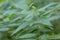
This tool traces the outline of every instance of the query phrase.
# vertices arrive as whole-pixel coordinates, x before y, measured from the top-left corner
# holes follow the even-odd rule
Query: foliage
[[[56,20],[59,20],[60,19],[60,3],[58,1],[60,0],[57,0],[55,3],[55,0],[47,1],[49,0],[0,0],[0,40],[55,40],[60,39],[60,33],[56,31],[58,30],[55,29],[59,28],[60,24],[58,27],[58,25],[54,27]],[[58,22],[59,24],[60,21]]]

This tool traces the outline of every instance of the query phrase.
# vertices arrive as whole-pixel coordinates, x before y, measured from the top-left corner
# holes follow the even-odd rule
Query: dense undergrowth
[[[0,40],[56,40],[60,39],[60,0],[0,0]]]

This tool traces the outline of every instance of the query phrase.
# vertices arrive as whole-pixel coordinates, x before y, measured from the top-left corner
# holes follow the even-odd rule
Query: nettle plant
[[[4,0],[6,1],[2,0],[4,1],[0,0],[0,5],[1,3],[0,9],[1,7],[0,12],[0,40],[46,40],[59,39],[60,38],[60,34],[55,34],[53,26],[54,25],[50,22],[52,21],[60,18],[60,15],[57,16],[53,14],[56,14],[54,13],[58,12],[59,8],[60,8],[60,4],[56,2],[49,3],[49,4],[41,8],[39,6],[41,5],[38,5],[38,2],[35,0],[36,1],[32,0]],[[41,0],[37,0],[39,1]],[[37,3],[37,6],[36,4]]]

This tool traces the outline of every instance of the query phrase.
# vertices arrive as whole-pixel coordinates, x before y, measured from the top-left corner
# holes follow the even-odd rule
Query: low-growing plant
[[[0,40],[55,40],[60,39],[60,33],[57,33],[55,30],[54,23],[56,19],[57,21],[60,17],[60,13],[59,15],[60,11],[59,13],[60,7],[60,3],[58,2],[51,2],[47,4],[45,4],[46,2],[48,0],[43,1],[45,0],[41,1],[43,0],[7,0],[3,1],[5,0],[0,0]],[[43,2],[44,4],[40,4]]]

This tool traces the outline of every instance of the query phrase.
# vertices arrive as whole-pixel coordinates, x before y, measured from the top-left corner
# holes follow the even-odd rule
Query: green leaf
[[[39,11],[43,11],[44,10],[50,6],[54,5],[55,4],[57,3],[51,3],[49,4],[44,7],[39,9]]]
[[[46,34],[42,35],[39,37],[39,40],[48,40],[48,35]]]
[[[52,21],[55,20],[60,19],[60,16],[58,14],[57,16],[53,16],[48,19]]]
[[[14,6],[18,8],[25,9],[27,6],[27,1],[25,0],[18,0],[20,1],[15,1],[17,2],[13,3]]]
[[[38,19],[35,23],[40,23],[44,25],[51,26],[52,26],[51,22],[49,22],[51,21],[46,18],[42,18]]]
[[[27,26],[31,24],[31,21],[27,22],[26,22],[20,25],[11,35],[11,36],[18,32],[22,29],[23,29]]]
[[[36,36],[36,34],[32,33],[28,34],[25,34],[19,37],[20,38],[28,38],[26,39],[31,38],[32,38]]]
[[[54,35],[49,35],[49,39],[51,39],[55,40],[60,39],[60,34],[52,34]]]
[[[0,28],[1,33],[2,32],[10,30],[9,28]]]

